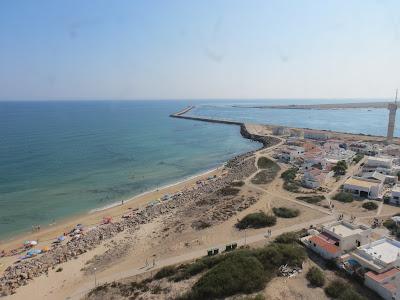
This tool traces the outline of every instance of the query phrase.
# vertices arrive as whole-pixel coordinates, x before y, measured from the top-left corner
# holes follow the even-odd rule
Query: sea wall
[[[243,137],[247,139],[248,139],[262,143],[264,148],[273,146],[274,145],[279,143],[280,141],[280,139],[272,136],[262,136],[250,133],[247,128],[245,124],[241,124],[240,127],[240,132],[242,136]]]
[[[176,113],[170,115],[170,117],[191,120],[206,122],[224,124],[240,126],[240,133],[244,138],[259,142],[265,147],[269,147],[279,143],[280,139],[272,136],[262,136],[250,133],[247,128],[245,124],[241,122],[222,119],[218,119],[205,117],[187,116],[186,113],[196,107],[194,106],[190,106]]]

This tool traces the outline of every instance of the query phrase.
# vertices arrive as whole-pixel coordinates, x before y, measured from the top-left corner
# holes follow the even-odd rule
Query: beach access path
[[[157,270],[163,267],[182,263],[203,257],[209,248],[205,248],[198,250],[192,251],[184,254],[167,258],[157,261],[155,267],[146,268],[145,266],[135,269],[110,275],[110,276],[101,278],[97,281],[97,285],[128,278],[134,276]],[[336,220],[336,216],[332,215],[327,215],[318,219],[302,223],[296,224],[290,227],[273,230],[271,236],[267,238],[265,233],[258,234],[250,236],[237,240],[232,240],[231,243],[237,242],[238,247],[263,242],[267,243],[273,240],[274,237],[286,232],[296,231],[313,226]],[[83,285],[67,299],[76,300],[80,299],[94,287],[94,280],[93,282],[89,282]],[[225,249],[225,244],[220,244],[212,248],[219,248],[221,251]]]

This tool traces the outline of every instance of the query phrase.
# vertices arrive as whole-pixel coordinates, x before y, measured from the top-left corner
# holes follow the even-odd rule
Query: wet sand
[[[0,241],[0,251],[5,250],[6,252],[21,246],[24,241],[29,240],[36,240],[40,242],[40,246],[45,246],[55,240],[55,238],[74,228],[76,224],[82,224],[86,227],[92,227],[100,224],[104,217],[108,217],[110,216],[114,218],[120,217],[131,209],[141,208],[145,206],[150,202],[159,198],[166,194],[173,194],[185,189],[189,189],[196,185],[196,181],[201,180],[206,180],[209,176],[220,175],[223,168],[221,165],[220,167],[200,174],[167,186],[141,194],[125,200],[123,205],[116,203],[107,208],[92,210],[92,212],[71,217],[63,220],[59,220],[56,224],[43,227],[40,231],[34,232],[27,232],[6,240]],[[1,264],[0,266],[0,272],[3,271]]]

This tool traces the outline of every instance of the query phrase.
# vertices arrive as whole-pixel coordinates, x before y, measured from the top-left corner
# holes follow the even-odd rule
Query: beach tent
[[[104,217],[103,220],[103,224],[107,224],[111,223],[112,219],[112,217]]]
[[[24,246],[34,246],[38,244],[37,241],[31,240],[33,241],[26,241],[24,242]]]
[[[56,239],[59,241],[64,241],[65,240],[65,236],[61,235],[63,236],[60,236]]]
[[[38,249],[33,249],[29,251],[28,251],[26,255],[29,256],[34,256],[41,253],[42,251]]]

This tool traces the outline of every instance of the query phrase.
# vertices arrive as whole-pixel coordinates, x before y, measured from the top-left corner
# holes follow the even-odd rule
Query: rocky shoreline
[[[62,245],[58,245],[41,255],[33,258],[21,261],[7,268],[0,280],[0,295],[5,296],[15,293],[18,287],[28,284],[33,278],[46,274],[60,264],[70,260],[94,248],[104,241],[115,237],[117,234],[126,230],[132,235],[138,229],[140,225],[149,223],[159,216],[173,212],[195,202],[207,201],[208,197],[222,188],[228,186],[234,181],[240,180],[248,176],[255,171],[255,159],[251,157],[254,153],[254,151],[237,156],[226,163],[227,172],[225,176],[218,177],[214,180],[201,185],[189,190],[185,190],[173,196],[170,200],[162,202],[156,205],[146,207],[131,213],[128,218],[123,218],[115,222],[98,226],[88,231],[78,239],[73,239]],[[232,200],[228,203],[223,203],[220,205],[221,211],[214,211],[209,215],[205,214],[202,217],[212,224],[225,220],[231,216],[237,211],[243,210],[255,202],[256,198],[248,199],[243,199],[237,203]],[[262,143],[264,148],[277,143],[279,140],[272,137],[262,137],[255,135],[249,133],[243,124],[240,131],[243,137],[251,139]]]

